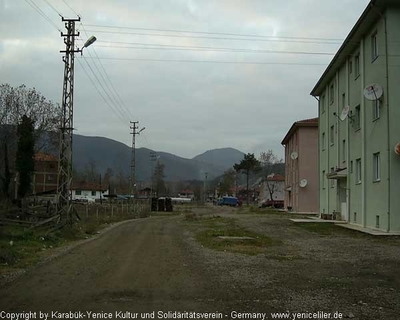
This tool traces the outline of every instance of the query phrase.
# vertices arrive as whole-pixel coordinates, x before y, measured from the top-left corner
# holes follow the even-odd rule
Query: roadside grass
[[[234,219],[228,218],[224,218],[217,216],[203,216],[190,214],[184,217],[190,228],[194,231],[196,240],[205,247],[215,250],[246,254],[249,255],[256,255],[264,252],[268,247],[280,244],[280,241],[271,238],[246,229],[237,225]],[[254,239],[239,239],[235,238],[221,239],[222,235],[224,237],[248,237]]]

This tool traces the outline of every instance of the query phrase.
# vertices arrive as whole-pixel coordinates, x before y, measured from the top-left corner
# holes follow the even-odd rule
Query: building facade
[[[285,187],[285,178],[281,175],[272,173],[262,180],[259,189],[259,203],[272,203],[276,202],[276,204],[280,204],[284,201]]]
[[[104,197],[109,195],[109,191],[105,185],[101,185],[97,183],[77,182],[73,182],[71,188],[72,195],[72,199],[73,201],[78,200],[84,200],[90,202],[94,202],[97,200],[105,199],[106,198]]]
[[[34,156],[34,171],[32,177],[32,194],[36,195],[44,193],[57,193],[58,162],[58,158],[52,155],[41,153],[36,153]]]
[[[285,148],[285,208],[294,212],[319,213],[318,204],[319,178],[318,175],[318,118],[314,118],[295,122],[291,127],[281,143]]]
[[[400,2],[393,0],[372,0],[367,7],[311,93],[319,99],[319,175],[320,179],[319,198],[319,212],[327,214],[340,213],[342,219],[361,227],[389,232],[400,232],[400,198],[397,193],[400,188],[400,158],[393,150],[400,140],[400,44],[399,40],[400,30]],[[368,96],[372,87],[375,97]],[[383,88],[383,94],[379,92],[379,87]]]

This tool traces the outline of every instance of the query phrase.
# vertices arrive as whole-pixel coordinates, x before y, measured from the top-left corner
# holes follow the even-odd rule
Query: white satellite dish
[[[307,186],[308,181],[306,179],[302,179],[299,184],[301,188],[303,188]]]
[[[344,107],[339,118],[340,118],[341,121],[344,121],[347,117],[349,113],[350,109],[349,105],[348,105]]]
[[[298,158],[298,153],[295,151],[294,150],[291,154],[291,158],[294,160]]]
[[[364,90],[364,96],[367,100],[374,101],[380,99],[383,94],[383,88],[378,84],[373,84],[366,86]]]
[[[398,155],[400,156],[400,142],[398,143],[397,143],[394,149],[394,152]]]

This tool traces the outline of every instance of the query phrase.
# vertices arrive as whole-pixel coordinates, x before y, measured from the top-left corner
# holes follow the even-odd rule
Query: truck
[[[221,198],[220,198],[218,202],[218,205],[237,206],[239,205],[238,198],[236,197],[225,196]]]

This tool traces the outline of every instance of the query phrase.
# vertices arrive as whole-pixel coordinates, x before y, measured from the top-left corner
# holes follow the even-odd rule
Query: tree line
[[[57,133],[60,125],[60,121],[61,109],[59,105],[46,98],[34,88],[28,88],[24,85],[13,87],[8,84],[0,84],[0,148],[2,156],[0,158],[0,196],[3,200],[11,198],[11,190],[15,190],[15,183],[19,182],[18,193],[18,197],[23,197],[28,193],[31,187],[31,177],[34,167],[33,157],[35,153],[47,150],[55,150],[58,143],[58,137]]]

